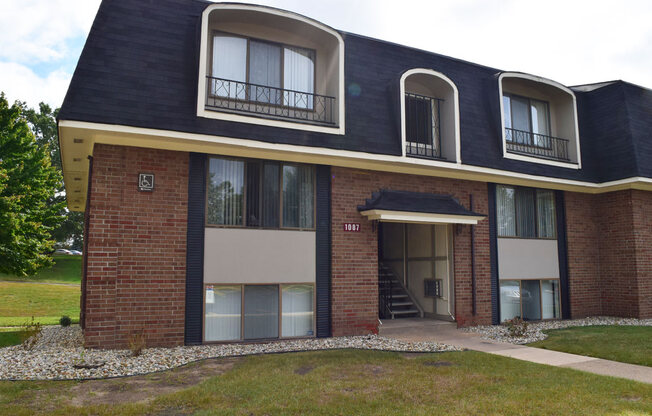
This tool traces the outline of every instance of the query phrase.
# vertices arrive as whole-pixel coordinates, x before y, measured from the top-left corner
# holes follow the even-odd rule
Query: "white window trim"
[[[572,169],[581,169],[580,137],[579,134],[576,97],[573,91],[559,83],[548,79],[527,74],[511,72],[502,72],[498,78],[501,130],[503,150],[503,157],[509,159],[561,167]],[[521,155],[508,152],[506,142],[504,119],[503,92],[503,78],[519,78],[549,85],[565,92],[571,96],[573,101],[573,114],[575,133],[575,140],[577,159],[577,163],[573,162],[563,162],[543,159],[532,156]]]
[[[343,135],[345,134],[345,104],[344,55],[344,41],[340,34],[332,29],[311,19],[289,12],[265,7],[240,4],[212,4],[205,9],[202,15],[197,102],[197,116],[207,118],[269,126],[300,130]],[[337,97],[338,115],[338,125],[333,127],[313,125],[300,122],[293,122],[215,111],[209,111],[205,109],[206,97],[206,68],[209,55],[208,46],[208,24],[210,14],[216,10],[246,10],[293,19],[313,26],[329,34],[337,39],[339,56],[339,97]]]
[[[455,164],[461,164],[460,124],[459,109],[459,93],[457,88],[453,81],[445,75],[432,69],[420,68],[414,68],[404,72],[400,80],[400,96],[399,96],[401,116],[401,139],[402,157],[409,158],[406,154],[406,141],[407,131],[405,111],[405,101],[404,97],[406,92],[405,83],[406,78],[414,74],[425,74],[433,76],[444,81],[452,87],[454,92],[454,98],[455,138]]]

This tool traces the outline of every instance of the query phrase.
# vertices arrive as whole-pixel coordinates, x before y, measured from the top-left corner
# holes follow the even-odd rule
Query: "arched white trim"
[[[345,94],[344,65],[344,41],[341,35],[333,29],[321,23],[298,14],[278,9],[261,6],[230,3],[215,3],[207,6],[202,15],[198,83],[197,106],[197,116],[202,117],[277,127],[335,134],[345,135]],[[209,15],[216,10],[234,10],[253,11],[270,15],[283,17],[299,21],[312,26],[334,37],[338,41],[339,69],[339,83],[338,88],[339,94],[337,98],[338,106],[338,127],[321,126],[278,120],[273,120],[243,115],[210,111],[205,110],[206,94],[206,73],[208,54],[208,37]]]
[[[454,98],[454,115],[455,121],[454,132],[456,163],[461,165],[461,151],[460,128],[459,105],[459,92],[454,82],[444,74],[434,70],[425,68],[414,68],[404,72],[400,79],[400,94],[399,98],[400,102],[401,122],[401,138],[402,156],[406,158],[406,129],[405,104],[405,99],[404,99],[406,91],[405,86],[405,82],[408,77],[415,74],[424,74],[432,76],[442,80],[452,87]]]
[[[555,81],[541,77],[523,73],[515,72],[501,72],[498,78],[500,114],[502,140],[503,146],[503,157],[506,158],[555,166],[574,169],[581,169],[581,159],[579,133],[576,96],[571,89]],[[572,97],[574,115],[573,113],[575,135],[575,139],[577,162],[562,162],[543,159],[522,155],[515,154],[507,152],[504,119],[503,96],[503,78],[520,78],[548,85],[558,89],[566,93]]]

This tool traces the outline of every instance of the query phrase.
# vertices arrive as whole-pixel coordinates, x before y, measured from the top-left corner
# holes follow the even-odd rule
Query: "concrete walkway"
[[[652,384],[652,368],[644,366],[630,364],[566,353],[482,339],[479,334],[469,333],[458,329],[455,323],[428,319],[406,318],[407,319],[383,320],[380,328],[379,335],[400,340],[417,342],[422,341],[432,341],[460,347],[471,350],[483,352],[542,364],[575,369],[601,375],[613,376]]]

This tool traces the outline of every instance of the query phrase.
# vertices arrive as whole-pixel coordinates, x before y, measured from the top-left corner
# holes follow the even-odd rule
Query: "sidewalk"
[[[469,333],[458,329],[455,323],[434,320],[409,318],[410,319],[384,320],[381,326],[379,335],[406,341],[432,341],[456,346],[468,349],[542,364],[575,369],[601,375],[613,376],[652,384],[652,368],[644,366],[623,363],[578,355],[482,339],[479,334]]]

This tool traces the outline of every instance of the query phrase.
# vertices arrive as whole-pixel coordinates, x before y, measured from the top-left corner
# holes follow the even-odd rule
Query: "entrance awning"
[[[450,195],[443,195],[402,191],[381,190],[372,194],[372,198],[367,200],[365,205],[358,206],[358,211],[369,219],[385,222],[436,224],[476,224],[487,216],[466,209]]]

